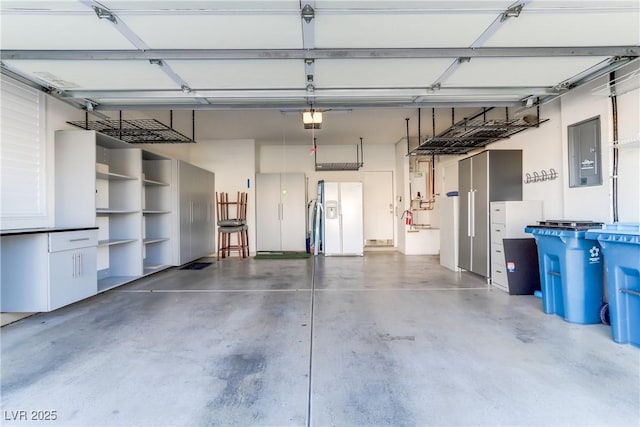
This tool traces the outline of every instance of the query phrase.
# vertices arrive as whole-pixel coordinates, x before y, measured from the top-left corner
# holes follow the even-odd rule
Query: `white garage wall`
[[[619,216],[619,222],[640,222],[640,89],[636,89],[625,94],[618,96],[618,111],[624,113],[619,122],[619,132],[618,139],[621,143],[619,150],[619,166],[618,170],[619,180],[618,184],[619,190],[618,198]]]
[[[562,97],[562,126],[563,162],[567,164],[567,135],[566,126],[599,115],[601,119],[601,134],[603,177],[603,185],[583,188],[569,188],[565,184],[565,198],[564,202],[566,217],[583,218],[585,213],[589,219],[610,223],[613,219],[612,190],[612,154],[613,130],[611,101],[604,90],[608,81],[609,76],[604,76],[575,90]],[[632,142],[621,147],[619,153],[618,188],[618,204],[619,222],[640,222],[640,206],[638,200],[640,196],[640,149],[638,140],[640,136],[640,89],[636,89],[618,96],[618,114],[619,140]],[[631,71],[640,69],[640,64],[636,63],[617,71],[616,76],[623,75]]]
[[[563,165],[568,165],[568,134],[567,127],[574,124],[591,118],[600,117],[601,139],[602,185],[596,186],[572,188],[568,186],[569,179],[568,166],[563,169],[564,183],[563,189],[564,195],[564,210],[566,219],[590,220],[605,222],[612,222],[611,197],[611,151],[609,147],[612,140],[611,113],[611,105],[610,100],[607,96],[599,95],[592,95],[591,91],[599,85],[597,81],[569,92],[561,98],[561,114],[562,130],[561,137]]]
[[[557,180],[523,185],[523,199],[528,200],[543,200],[543,218],[548,219],[576,219],[612,222],[611,177],[612,173],[611,146],[612,138],[611,99],[600,90],[608,82],[608,76],[604,76],[591,83],[573,90],[556,100],[541,107],[541,117],[551,119],[538,128],[527,130],[508,139],[488,145],[487,149],[523,149],[523,174],[554,168],[560,175]],[[619,140],[631,141],[620,149],[619,182],[619,220],[625,222],[640,222],[640,141],[640,88],[618,96]],[[603,175],[603,185],[576,189],[568,187],[568,151],[567,126],[600,115]],[[436,193],[444,194],[455,189],[452,183],[456,182],[454,176],[457,172],[457,160],[468,156],[439,156],[436,166]],[[640,66],[636,64],[617,73],[624,74]]]
[[[140,148],[160,155],[165,156],[168,158],[182,160],[190,163],[191,153],[191,148],[195,146],[194,144],[139,144]]]
[[[523,183],[523,200],[543,200],[543,219],[559,219],[563,217],[563,206],[562,191],[563,187],[568,180],[568,176],[564,176],[562,171],[565,169],[562,156],[562,146],[560,140],[561,131],[560,108],[560,101],[555,101],[541,107],[541,119],[549,119],[549,121],[541,124],[539,128],[527,130],[516,135],[507,140],[500,141],[491,145],[490,149],[523,149],[523,181],[527,172],[532,176],[535,171],[540,175],[542,170],[548,173],[553,168],[560,176],[554,180],[527,184]]]
[[[393,144],[364,145],[363,167],[358,171],[325,171],[315,172],[314,154],[311,150],[311,144],[282,144],[275,145],[257,145],[257,166],[256,173],[303,172],[307,178],[307,200],[311,201],[317,197],[317,184],[319,180],[343,182],[347,181],[364,182],[364,172],[369,171],[392,171],[391,177],[396,176],[395,151]],[[339,146],[334,145],[318,145],[317,162],[356,162],[356,145]],[[366,215],[375,215],[375,211],[367,206],[368,201],[364,200],[364,210]]]
[[[318,180],[333,181],[355,181],[364,182],[364,171],[395,171],[395,153],[393,144],[378,144],[364,147],[364,166],[358,171],[333,171],[315,172],[314,156],[310,149],[311,145],[282,145],[258,145],[258,162],[257,173],[289,172],[304,172],[308,179],[308,200],[315,199],[317,195],[317,184]],[[318,147],[318,162],[356,162],[355,146],[336,146],[327,145]]]
[[[548,219],[558,219],[563,217],[563,187],[564,179],[563,175],[564,165],[562,161],[560,101],[555,101],[545,105],[541,109],[541,119],[549,119],[549,121],[541,124],[539,128],[528,130],[515,135],[508,139],[491,144],[486,148],[491,149],[523,149],[523,179],[526,173],[533,175],[534,171],[540,174],[543,169],[548,173],[552,168],[560,175],[557,180],[526,184],[523,183],[523,200],[543,200],[543,218]],[[443,195],[450,191],[456,191],[458,183],[457,174],[457,161],[470,155],[460,156],[439,156],[436,168],[436,193]]]
[[[408,182],[409,162],[406,156],[406,141],[401,141],[396,144],[395,149],[396,178],[395,187],[395,205],[396,234],[397,238],[396,245],[399,251],[404,253],[407,244],[406,233],[406,228],[404,221],[401,217],[405,209],[410,206],[406,197],[409,197],[409,186]]]
[[[249,227],[249,243],[251,251],[255,251],[255,197],[254,184],[256,159],[255,158],[255,140],[248,140],[214,141],[203,140],[191,145],[189,162],[197,166],[215,173],[215,192],[229,192],[230,198],[234,199],[237,192],[248,192],[247,223]]]

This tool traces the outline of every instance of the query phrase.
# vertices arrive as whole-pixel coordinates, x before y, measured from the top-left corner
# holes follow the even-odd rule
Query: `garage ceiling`
[[[138,110],[260,110],[301,111],[307,108],[336,111],[371,108],[516,107],[545,102],[595,77],[616,69],[640,55],[640,4],[637,0],[571,1],[567,0],[471,1],[400,0],[394,1],[359,0],[193,1],[16,1],[1,1],[2,72],[32,84],[79,108],[97,111]]]

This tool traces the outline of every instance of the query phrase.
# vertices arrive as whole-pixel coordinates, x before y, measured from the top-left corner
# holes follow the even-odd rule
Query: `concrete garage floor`
[[[457,274],[438,266],[437,258],[373,252],[363,257],[298,260],[225,259],[199,271],[171,269],[63,309],[25,319],[1,329],[2,425],[147,426],[182,425],[360,426],[441,425],[640,425],[640,349],[614,343],[605,325],[574,325],[542,312],[540,300],[530,296],[512,296],[486,287],[483,280],[466,273]],[[56,411],[57,421],[31,421],[32,411]],[[28,421],[13,420],[21,417],[25,410]]]

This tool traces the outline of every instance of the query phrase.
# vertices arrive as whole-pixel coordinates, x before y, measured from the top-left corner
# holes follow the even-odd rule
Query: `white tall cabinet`
[[[174,166],[176,171],[178,196],[176,210],[177,214],[177,227],[179,231],[179,238],[175,243],[175,264],[180,265],[211,254],[215,251],[215,175],[211,172],[182,161],[177,161]]]
[[[265,173],[256,175],[256,245],[258,251],[306,251],[306,176],[302,173]]]

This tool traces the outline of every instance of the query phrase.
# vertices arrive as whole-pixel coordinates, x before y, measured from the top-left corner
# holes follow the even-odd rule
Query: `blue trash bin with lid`
[[[536,225],[530,225],[525,228],[525,232],[533,234],[537,244],[543,305],[544,313],[559,315],[570,323],[589,324],[600,323],[600,309],[603,297],[603,287],[602,283],[603,271],[601,249],[597,241],[584,239],[587,229],[595,229],[603,224],[589,221],[555,220],[553,221],[541,221]]]
[[[620,343],[629,343],[640,347],[640,223],[615,223],[606,225],[601,229],[587,230],[586,239],[598,240],[603,252],[607,284],[606,288],[609,306],[609,313],[613,341]]]

